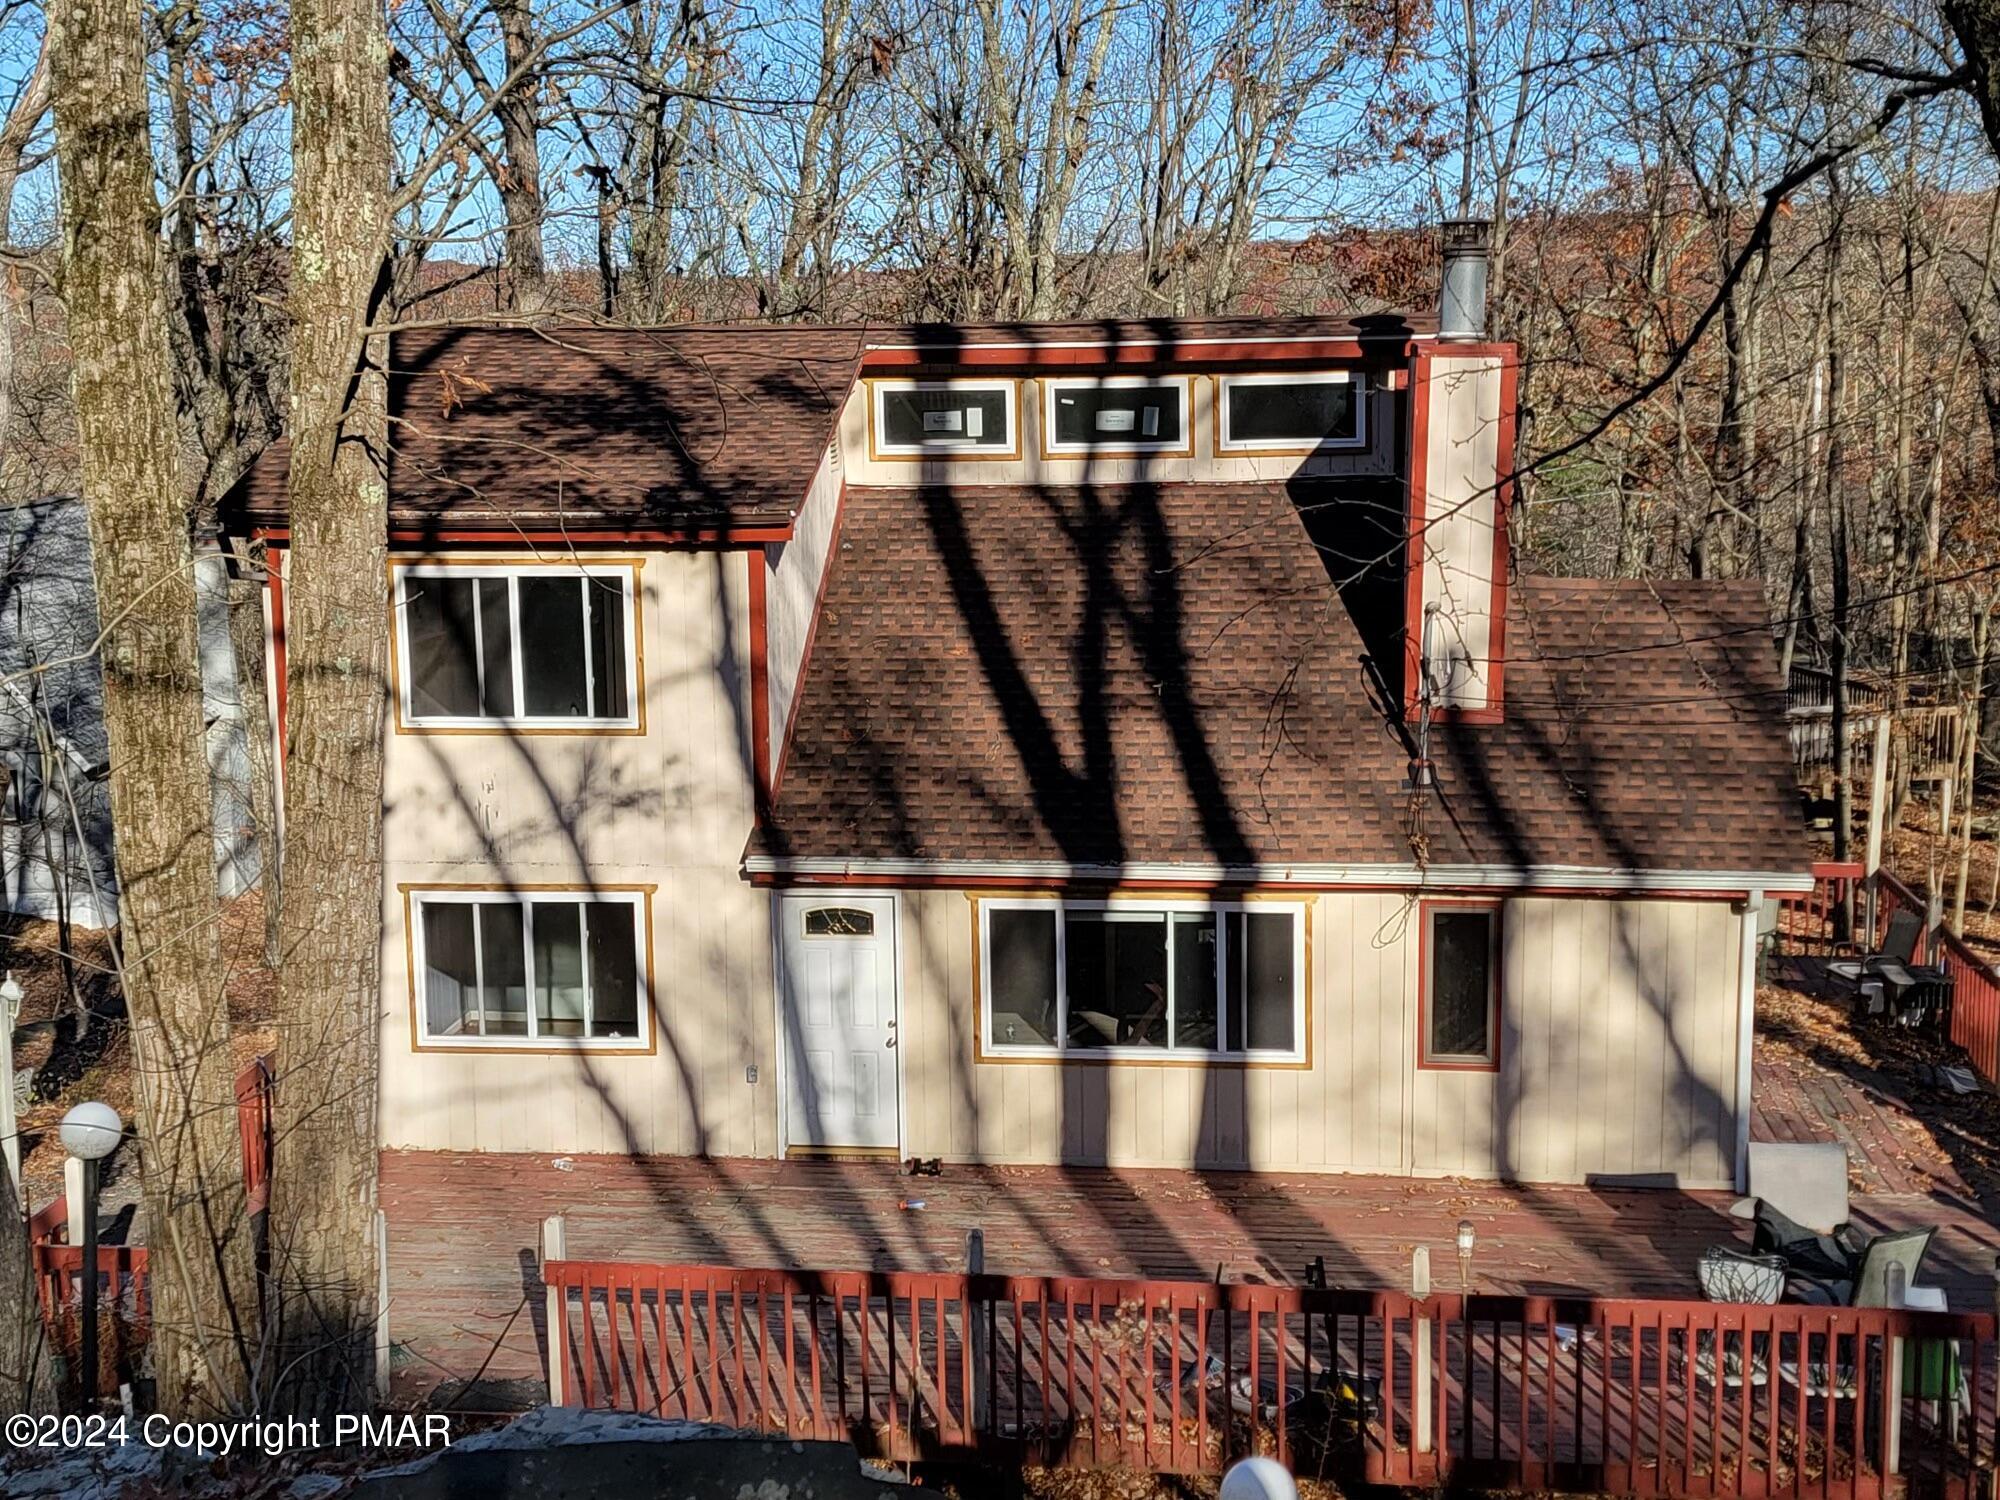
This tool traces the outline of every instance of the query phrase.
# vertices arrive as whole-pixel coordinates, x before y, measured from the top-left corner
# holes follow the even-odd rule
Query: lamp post
[[[1476,1243],[1476,1231],[1473,1222],[1466,1218],[1457,1224],[1455,1240],[1461,1275],[1462,1292],[1469,1295],[1470,1291],[1471,1262]]]
[[[120,1144],[124,1124],[115,1109],[101,1102],[84,1102],[69,1109],[60,1124],[60,1138],[64,1147],[82,1166],[81,1328],[80,1371],[81,1401],[86,1408],[97,1398],[98,1293],[97,1238],[99,1163]]]
[[[13,1032],[25,992],[9,969],[0,983],[0,1149],[4,1149],[10,1187],[18,1210],[25,1211],[25,1198],[21,1177],[21,1165],[14,1083]]]

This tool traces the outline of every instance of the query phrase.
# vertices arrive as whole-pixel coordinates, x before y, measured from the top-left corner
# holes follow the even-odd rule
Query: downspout
[[[1440,607],[1435,600],[1424,605],[1418,662],[1417,717],[1415,755],[1409,765],[1408,778],[1410,796],[1408,830],[1413,859],[1421,873],[1428,867],[1427,801],[1435,780],[1429,745],[1436,693],[1432,670],[1435,622]]]
[[[1735,1120],[1734,1182],[1737,1193],[1749,1192],[1749,1150],[1752,1107],[1757,950],[1764,893],[1751,889],[1740,904],[1742,910],[1739,955]]]

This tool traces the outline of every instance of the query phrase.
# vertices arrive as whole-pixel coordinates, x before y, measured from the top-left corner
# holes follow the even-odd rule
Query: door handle
[[[897,1023],[894,1017],[886,1023],[889,1034],[885,1044],[885,1050],[894,1050],[897,1044],[896,1029]]]

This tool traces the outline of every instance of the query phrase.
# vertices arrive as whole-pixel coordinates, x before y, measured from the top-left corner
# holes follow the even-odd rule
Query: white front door
[[[896,1052],[897,1003],[895,905],[892,897],[786,896],[780,899],[783,969],[779,1019],[787,1057],[786,1134],[789,1145],[895,1149],[899,1143]]]

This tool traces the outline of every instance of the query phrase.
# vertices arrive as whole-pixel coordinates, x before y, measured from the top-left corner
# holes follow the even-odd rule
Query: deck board
[[[991,1272],[1295,1283],[1314,1256],[1324,1256],[1333,1285],[1404,1288],[1413,1248],[1428,1244],[1439,1289],[1458,1289],[1452,1235],[1460,1218],[1475,1224],[1474,1290],[1490,1293],[1695,1296],[1694,1265],[1706,1246],[1746,1238],[1723,1193],[1509,1186],[1453,1179],[1051,1168],[947,1168],[942,1178],[905,1178],[892,1164],[576,1156],[565,1170],[545,1156],[388,1152],[382,1158],[398,1389],[410,1395],[464,1379],[532,1381],[543,1371],[535,1245],[543,1217],[565,1213],[571,1258],[729,1264],[756,1268],[963,1270],[967,1231],[981,1228]],[[1999,1234],[1948,1200],[1880,1194],[1856,1199],[1857,1221],[1871,1227],[1942,1221],[1933,1279],[1953,1289],[1955,1305],[1988,1306]],[[921,1212],[897,1207],[906,1197],[925,1200]]]

